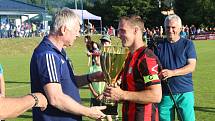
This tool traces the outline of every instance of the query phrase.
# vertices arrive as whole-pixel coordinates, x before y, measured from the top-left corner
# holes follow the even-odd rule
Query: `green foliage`
[[[177,14],[182,18],[183,22],[184,23],[189,25],[194,24],[198,26],[198,25],[203,24],[207,26],[215,26],[215,21],[214,23],[215,17],[215,1],[213,0],[180,0],[175,0],[175,8],[176,14]]]
[[[118,22],[117,24],[119,18],[124,15],[133,14],[139,15],[143,18],[145,22],[147,27],[153,27],[163,25],[163,21],[165,16],[161,14],[159,7],[158,9],[158,4],[157,0],[108,0],[101,2],[98,0],[95,3],[95,5],[90,7],[86,6],[86,9],[90,9],[94,13],[97,15],[102,16],[104,25],[114,25],[114,27],[117,27]],[[188,24],[189,25],[194,24],[198,26],[198,25],[203,24],[209,26],[215,26],[214,19],[215,21],[215,1],[213,0],[162,0],[162,7],[166,7],[165,6],[166,3],[168,5],[166,9],[170,9],[170,3],[167,2],[172,1],[174,11],[177,14],[182,18],[184,24]],[[166,2],[165,4],[163,3]]]
[[[166,9],[170,9],[170,5],[169,1],[172,1],[173,5],[173,8],[176,14],[178,14],[182,19],[184,24],[188,24],[189,25],[194,24],[197,26],[201,24],[204,24],[204,26],[208,26],[212,27],[215,26],[215,1],[213,0],[160,0],[162,1],[161,6],[163,8],[158,8],[158,0],[82,0],[83,2],[83,9],[85,9],[97,15],[102,17],[103,25],[103,26],[107,26],[112,25],[116,28],[118,24],[118,21],[121,16],[131,14],[135,14],[141,16],[144,20],[146,24],[147,27],[153,27],[163,25],[163,21],[165,16],[161,14],[161,9]],[[55,13],[58,9],[64,7],[75,8],[75,4],[74,0],[20,0],[18,1],[22,1],[35,4],[41,6],[46,6],[47,10],[51,14]],[[81,0],[77,0],[77,8],[81,10]]]
[[[34,4],[40,6],[45,6],[45,0],[27,0],[27,3]]]
[[[106,0],[106,2],[102,2],[98,0],[98,1],[95,2],[95,5],[90,7],[86,6],[87,8],[85,9],[88,9],[97,15],[101,16],[103,20],[103,22],[106,26],[113,25],[116,29],[117,27],[119,18],[124,15],[128,15],[135,14],[141,16],[144,20],[146,24],[147,22],[146,26],[154,26],[159,25],[161,24],[157,24],[161,21],[162,16],[157,6],[157,2],[153,0],[112,0]],[[154,17],[157,19],[152,19],[150,18]],[[156,18],[155,16],[156,14]]]

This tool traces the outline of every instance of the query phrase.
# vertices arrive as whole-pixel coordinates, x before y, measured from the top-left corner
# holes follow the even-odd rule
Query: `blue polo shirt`
[[[31,87],[31,91],[34,92],[40,92],[44,94],[45,95],[44,89],[43,88],[46,84],[51,83],[59,83],[62,87],[63,92],[78,102],[81,102],[79,91],[77,85],[75,81],[74,74],[72,68],[71,68],[69,60],[64,50],[60,51],[49,41],[47,37],[44,37],[44,38],[39,45],[34,51],[31,61],[30,65]],[[50,105],[48,105],[46,110],[44,111],[40,111],[40,108],[33,108],[33,121],[80,121],[82,120],[81,116],[79,116],[64,112]]]
[[[188,59],[195,59],[197,58],[195,49],[194,45],[192,41],[184,38],[179,38],[181,39],[174,43],[171,43],[167,40],[166,39],[158,44],[157,48],[155,51],[155,53],[158,57],[163,67],[163,69],[168,69],[172,70],[184,67],[185,66],[188,64]],[[174,95],[175,94],[189,92],[193,91],[193,84],[192,77],[192,73],[189,73],[189,74],[168,78],[169,84]],[[169,94],[169,92],[166,85],[163,84],[162,87],[163,94]]]

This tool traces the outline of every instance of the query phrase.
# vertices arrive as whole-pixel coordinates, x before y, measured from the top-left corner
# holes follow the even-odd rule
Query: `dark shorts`
[[[102,104],[101,100],[97,100],[96,98],[91,98],[91,101],[90,106],[102,106]]]
[[[108,107],[104,110],[101,111],[107,115],[118,115],[118,104],[117,102],[114,106],[106,105],[104,103],[103,104],[101,100],[98,100],[94,98],[91,98],[91,103],[90,104],[91,108],[93,106],[104,106],[104,105]]]

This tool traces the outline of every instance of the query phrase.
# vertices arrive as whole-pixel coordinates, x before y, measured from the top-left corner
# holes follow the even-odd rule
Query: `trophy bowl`
[[[110,86],[114,86],[116,84],[118,76],[120,73],[120,72],[124,65],[124,62],[127,56],[128,52],[128,48],[127,48],[120,46],[105,46],[102,48],[102,52],[100,58],[100,59],[102,70],[104,74],[106,83]],[[104,97],[102,101],[102,104],[108,107],[103,111],[103,112],[108,115],[117,115],[117,105],[118,105],[116,101],[112,100],[108,100],[108,99]]]

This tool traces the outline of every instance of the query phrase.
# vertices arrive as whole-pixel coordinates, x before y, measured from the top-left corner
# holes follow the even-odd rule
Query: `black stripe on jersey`
[[[126,79],[127,81],[126,76],[128,72],[130,63],[132,59],[132,55],[129,55],[125,62],[125,66],[123,67],[125,67],[122,74],[122,82],[120,87],[122,88],[120,89],[127,90],[128,88],[127,82],[125,82]]]
[[[126,101],[124,103],[125,108],[124,113],[125,111],[124,116],[124,121],[129,121],[128,117],[129,117],[128,113],[129,109],[129,103],[130,102]]]
[[[141,58],[145,53],[146,48],[143,48],[137,57],[137,58],[134,64],[133,73],[134,75],[133,76],[135,83],[135,90],[138,91],[143,90],[145,87],[145,83],[142,77],[141,78],[142,73],[141,75],[139,68],[138,70],[138,63],[140,58],[141,60]]]
[[[161,84],[160,80],[159,82],[149,82],[146,84],[145,85],[146,87],[157,84]]]
[[[158,108],[157,104],[152,104],[152,117],[151,121],[155,121],[156,119],[156,113],[159,113],[157,112],[156,111],[157,108],[158,110],[157,106]]]
[[[136,103],[135,116],[135,121],[144,121],[144,104],[140,104]]]

